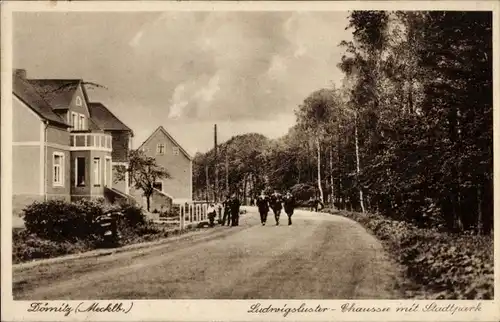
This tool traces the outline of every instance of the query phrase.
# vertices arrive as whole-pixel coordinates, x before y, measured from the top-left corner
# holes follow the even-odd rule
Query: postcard
[[[499,321],[498,281],[498,206],[495,201],[494,151],[498,144],[499,44],[499,2],[490,1],[311,1],[274,2],[204,1],[153,2],[141,1],[6,1],[1,5],[2,135],[2,321]]]

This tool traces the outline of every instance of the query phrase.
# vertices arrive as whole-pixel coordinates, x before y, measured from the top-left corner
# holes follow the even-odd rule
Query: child
[[[207,210],[207,214],[209,221],[210,227],[214,227],[214,222],[216,215],[216,209],[213,204],[210,204]]]

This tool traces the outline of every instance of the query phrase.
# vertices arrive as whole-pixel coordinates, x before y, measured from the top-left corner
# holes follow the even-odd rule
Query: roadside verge
[[[365,214],[329,209],[324,209],[323,212],[342,216],[355,220],[377,237],[383,244],[387,251],[404,269],[405,276],[409,283],[403,287],[406,287],[405,297],[410,298],[422,299],[487,300],[493,299],[494,274],[493,276],[493,236],[481,236],[470,234],[454,234],[442,231],[435,228],[420,228],[408,222],[393,220],[380,215],[372,214]]]

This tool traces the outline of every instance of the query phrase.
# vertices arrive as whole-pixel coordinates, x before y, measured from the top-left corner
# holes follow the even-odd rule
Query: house
[[[134,133],[127,127],[101,103],[90,103],[82,79],[27,79],[25,70],[15,70],[13,77],[13,208],[15,213],[34,200],[60,199],[73,200],[84,198],[102,198],[108,190],[125,198],[128,190],[128,180],[124,180],[121,192],[113,187],[113,162],[127,162],[130,139]]]
[[[155,184],[155,188],[164,194],[171,197],[174,203],[178,203],[192,201],[192,162],[193,158],[165,129],[164,127],[160,126],[139,146],[138,150],[142,150],[147,156],[154,157],[158,165],[166,169],[170,173],[170,178],[160,180]]]
[[[111,155],[112,159],[112,171],[114,180],[113,181],[113,188],[122,191],[126,194],[129,194],[129,183],[128,172],[125,172],[125,177],[121,180],[116,181],[117,174],[116,172],[117,166],[121,166],[128,167],[128,162],[129,152],[132,146],[133,131],[121,121],[107,108],[101,103],[89,103],[90,116],[96,125],[105,132],[111,135],[112,139],[112,151]]]

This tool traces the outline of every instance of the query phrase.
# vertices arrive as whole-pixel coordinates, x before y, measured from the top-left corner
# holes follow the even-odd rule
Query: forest
[[[428,11],[349,11],[347,28],[352,31],[353,41],[344,41],[339,44],[346,53],[334,68],[340,68],[344,75],[341,86],[318,89],[305,98],[295,111],[297,122],[284,137],[271,140],[258,133],[238,135],[204,154],[198,153],[195,157],[193,169],[194,196],[198,199],[222,199],[226,193],[237,193],[244,201],[266,189],[291,190],[301,201],[316,196],[336,208],[366,213],[378,213],[393,219],[408,221],[421,226],[441,226],[450,231],[470,231],[486,234],[493,230],[493,98],[492,75],[492,12]]]

